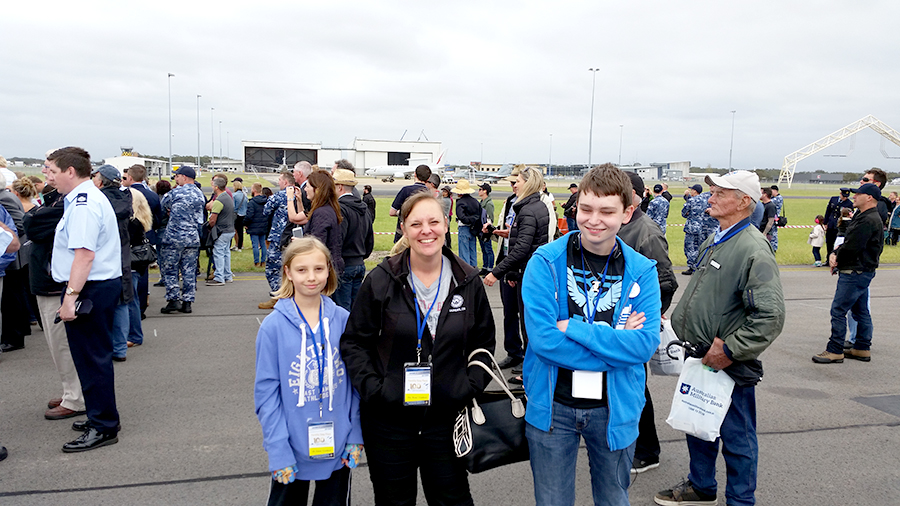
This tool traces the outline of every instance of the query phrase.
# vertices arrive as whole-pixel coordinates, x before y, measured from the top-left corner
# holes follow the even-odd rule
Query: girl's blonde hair
[[[518,194],[517,199],[521,200],[530,195],[542,190],[544,186],[544,179],[540,171],[531,167],[526,167],[518,174],[523,178],[525,182]]]
[[[441,211],[441,215],[443,215],[445,220],[445,225],[449,228],[449,218],[444,214],[442,203],[429,191],[420,191],[414,193],[405,200],[401,207],[400,214],[400,222],[403,224],[415,206],[424,201],[432,201]],[[401,253],[409,248],[409,241],[405,233],[398,242],[394,244],[388,255],[393,256]],[[442,235],[439,239],[443,241],[446,238]]]
[[[306,254],[316,250],[322,252],[326,259],[328,271],[328,278],[324,289],[322,293],[327,296],[332,295],[338,286],[337,276],[334,269],[331,253],[327,247],[318,239],[311,236],[301,238],[293,239],[284,251],[282,257],[282,277],[280,289],[274,293],[274,298],[279,299],[286,299],[294,297],[294,287],[292,281],[287,277],[286,273],[290,266],[293,260],[296,256]]]
[[[146,232],[151,230],[153,221],[152,214],[145,196],[138,190],[129,187],[132,197],[133,217],[137,219],[143,226],[145,232]]]

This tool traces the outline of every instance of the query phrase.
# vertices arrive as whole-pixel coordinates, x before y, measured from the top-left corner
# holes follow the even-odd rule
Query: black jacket
[[[364,193],[361,200],[365,203],[369,210],[370,216],[370,220],[374,222],[375,217],[376,213],[376,202],[374,197],[371,192],[367,193]]]
[[[331,252],[333,265],[336,272],[339,278],[344,268],[342,253],[343,234],[337,217],[337,215],[331,205],[326,204],[316,209],[310,213],[309,221],[304,227],[304,235],[310,235],[315,237],[322,241],[328,248]],[[281,244],[286,244],[283,240]]]
[[[368,303],[354,305],[341,340],[341,353],[351,382],[360,394],[362,407],[386,416],[414,414],[413,408],[403,406],[403,368],[405,363],[417,361],[416,314],[409,273],[409,250],[383,261],[367,276],[360,289],[358,298]],[[494,321],[489,302],[477,270],[462,261],[445,246],[442,254],[450,259],[453,276],[448,296],[440,308],[436,339],[434,341],[426,324],[422,341],[422,361],[430,360],[433,365],[432,403],[428,410],[451,422],[460,408],[488,385],[489,377],[479,368],[467,368],[468,354],[475,349],[484,348],[493,353],[495,342]]]
[[[244,219],[244,225],[249,235],[267,235],[269,231],[268,218],[263,212],[267,199],[264,195],[256,195],[248,201],[248,205],[247,212]]]
[[[550,220],[550,215],[547,211],[547,207],[540,199],[540,191],[518,200],[512,206],[516,214],[515,219],[510,229],[508,253],[495,267],[492,272],[497,279],[501,279],[505,276],[512,281],[519,281],[528,261],[539,246],[547,243]]]
[[[132,195],[127,188],[109,186],[100,189],[110,202],[115,214],[120,238],[122,265],[122,292],[119,301],[120,305],[130,303],[134,296],[131,272],[131,259],[130,236],[128,230],[128,223],[132,215]]]
[[[575,192],[570,195],[566,203],[561,205],[564,211],[564,216],[568,218],[574,219],[578,210],[576,205],[579,192]]]
[[[461,194],[456,202],[456,218],[458,223],[469,227],[472,232],[477,235],[481,233],[481,218],[482,208],[479,202],[469,194]]]
[[[342,217],[341,226],[343,239],[341,252],[345,267],[363,265],[365,260],[372,252],[374,245],[374,236],[372,228],[372,224],[367,205],[350,193],[339,197],[339,203]]]
[[[668,246],[666,238],[657,224],[639,209],[635,209],[631,219],[628,223],[622,225],[617,235],[628,245],[647,258],[657,262],[656,266],[660,286],[661,302],[661,312],[665,313],[670,305],[678,286],[668,254]]]
[[[863,212],[856,212],[847,228],[843,244],[835,249],[837,256],[837,265],[839,270],[851,270],[869,272],[873,272],[877,269],[884,242],[883,229],[883,223],[875,206]]]
[[[31,290],[34,295],[48,296],[59,295],[64,288],[65,284],[54,281],[50,273],[50,265],[56,228],[64,212],[64,201],[55,190],[44,196],[45,206],[36,207],[24,215],[24,230],[32,244],[30,253],[29,270]],[[48,198],[52,194],[54,198]]]

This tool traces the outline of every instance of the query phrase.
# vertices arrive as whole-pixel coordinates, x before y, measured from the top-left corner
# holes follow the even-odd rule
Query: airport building
[[[160,160],[122,154],[124,155],[113,157],[103,159],[104,164],[108,164],[114,166],[121,172],[134,165],[143,165],[146,169],[147,173],[147,177],[161,178],[171,176],[171,170],[169,166],[168,160]]]
[[[398,141],[355,139],[348,148],[332,147],[324,147],[321,143],[305,142],[242,141],[242,165],[246,171],[275,172],[291,167],[298,162],[306,161],[313,165],[332,166],[335,161],[344,158],[349,160],[358,169],[364,170],[372,167],[392,165],[406,165],[423,163],[436,164],[442,153],[441,142],[423,141]]]

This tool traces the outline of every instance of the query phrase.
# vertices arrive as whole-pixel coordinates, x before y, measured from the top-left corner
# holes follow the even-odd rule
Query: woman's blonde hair
[[[540,171],[531,167],[526,167],[518,174],[523,178],[525,182],[518,194],[517,199],[521,200],[530,195],[538,192],[542,190],[544,186],[544,178]]]
[[[424,201],[432,201],[440,210],[445,220],[445,225],[449,228],[448,217],[444,214],[442,203],[429,191],[420,191],[414,193],[405,200],[401,207],[400,214],[400,222],[403,224],[415,206]],[[400,240],[393,246],[388,255],[393,256],[401,253],[409,248],[409,241],[405,233]],[[445,237],[441,235],[438,240],[444,241]]]
[[[243,188],[243,183],[240,181],[233,181],[233,188],[236,190],[242,190]]]
[[[332,295],[338,286],[337,276],[333,266],[332,256],[329,250],[321,240],[311,236],[307,237],[292,239],[290,244],[285,249],[282,255],[282,277],[280,289],[274,293],[274,298],[279,299],[286,299],[294,297],[294,287],[292,282],[286,274],[294,258],[299,255],[303,255],[316,250],[322,252],[326,259],[328,271],[328,278],[324,289],[322,293],[327,296]]]
[[[129,187],[132,197],[133,217],[137,219],[143,226],[145,232],[150,231],[151,230],[153,221],[152,214],[145,196],[139,191],[133,188]]]
[[[29,178],[26,177],[20,178],[12,182],[12,188],[21,198],[30,199],[36,195],[37,191],[33,182]]]

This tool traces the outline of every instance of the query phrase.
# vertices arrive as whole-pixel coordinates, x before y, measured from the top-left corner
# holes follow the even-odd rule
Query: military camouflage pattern
[[[287,199],[286,190],[281,190],[268,199],[264,207],[264,213],[266,217],[274,214],[269,235],[267,239],[270,243],[279,244],[282,232],[288,221]]]
[[[163,244],[159,250],[159,262],[162,278],[166,288],[166,301],[178,300],[194,303],[196,290],[197,266],[199,251],[199,247],[185,247]],[[182,286],[179,288],[179,273],[183,281]]]
[[[202,192],[194,184],[180,185],[173,189],[164,196],[161,204],[164,211],[168,213],[169,219],[161,243],[165,245],[170,245],[182,247],[200,247],[200,228],[203,223],[203,211],[205,204],[205,198]]]
[[[267,257],[265,271],[266,278],[272,291],[276,291],[280,288],[281,284],[282,258],[282,251],[278,248],[278,244],[274,242],[270,242],[267,252]]]

